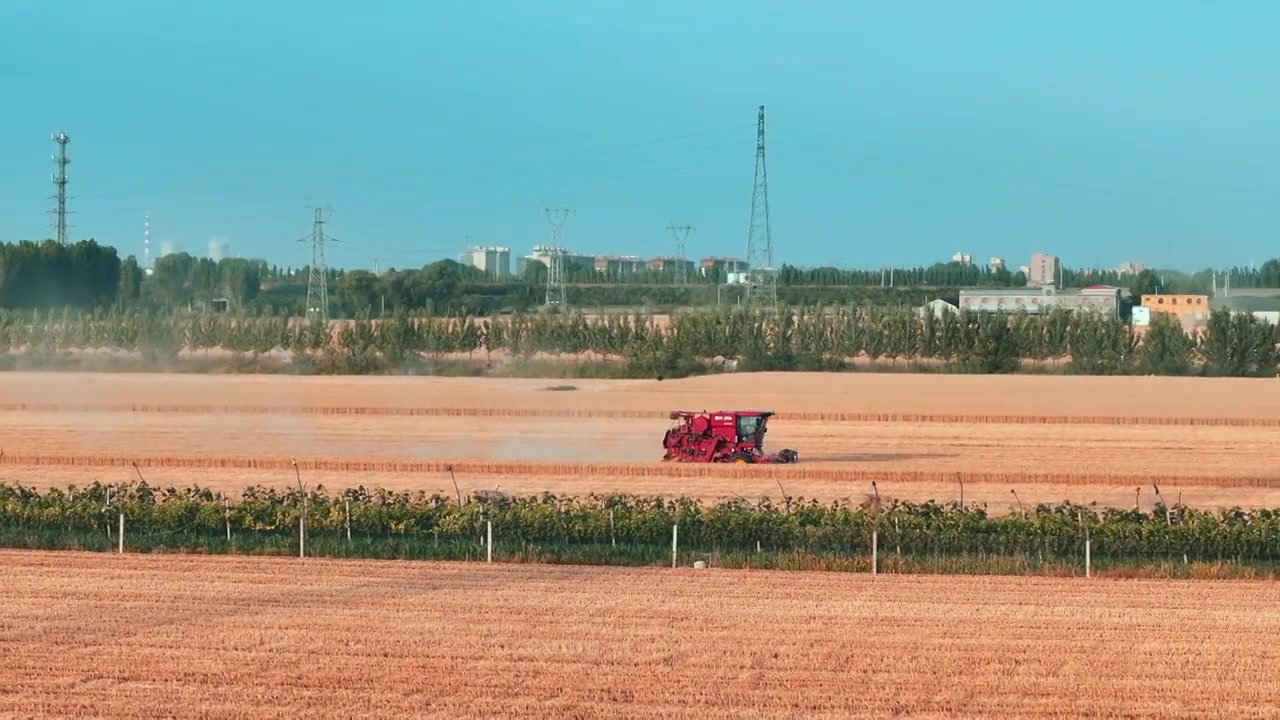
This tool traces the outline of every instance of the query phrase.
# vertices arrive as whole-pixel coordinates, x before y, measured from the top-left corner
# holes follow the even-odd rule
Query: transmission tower
[[[548,271],[545,306],[549,307],[553,305],[564,306],[566,302],[566,292],[563,280],[563,261],[565,250],[562,244],[562,235],[563,227],[572,213],[571,209],[563,208],[547,208],[545,211],[552,228],[551,242],[548,248]]]
[[[746,301],[776,307],[776,276],[773,264],[773,254],[768,206],[765,140],[765,124],[764,105],[758,109],[758,125],[755,173],[748,246],[748,282],[746,292]]]
[[[54,225],[55,239],[60,245],[68,245],[67,202],[67,188],[69,181],[67,173],[67,166],[71,161],[66,147],[70,141],[70,136],[63,131],[51,136],[52,141],[56,143],[58,148],[57,154],[53,156],[56,168],[52,178],[55,189],[54,199],[56,204],[52,212],[55,217]]]
[[[688,281],[687,271],[686,248],[685,242],[687,237],[694,229],[692,226],[676,226],[674,225],[667,228],[673,235],[676,241],[676,253],[677,267],[675,277],[675,281],[677,285],[686,285]]]
[[[313,233],[308,237],[300,238],[298,242],[310,242],[312,247],[312,256],[309,268],[306,308],[306,318],[308,322],[320,321],[324,323],[328,322],[327,267],[325,256],[325,246],[327,242],[335,242],[336,238],[326,234],[324,227],[325,221],[325,208],[314,208]]]

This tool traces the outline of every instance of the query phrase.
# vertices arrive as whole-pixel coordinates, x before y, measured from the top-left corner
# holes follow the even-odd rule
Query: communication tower
[[[69,180],[67,172],[67,165],[71,162],[66,148],[70,141],[70,136],[65,132],[60,132],[50,137],[56,143],[58,151],[53,157],[56,169],[52,177],[55,188],[55,207],[53,211],[55,218],[54,225],[55,239],[59,244],[64,245],[68,244],[67,203],[68,198],[67,191]]]

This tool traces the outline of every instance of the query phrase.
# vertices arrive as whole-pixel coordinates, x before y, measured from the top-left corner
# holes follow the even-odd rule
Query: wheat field
[[[0,667],[0,715],[27,717],[483,717],[566,718],[625,717],[1015,717],[1024,718],[1268,716],[1280,715],[1280,686],[1274,682],[1274,637],[1280,628],[1280,585],[1253,582],[901,576],[751,571],[640,569],[229,557],[122,556],[0,551],[3,662]]]
[[[964,498],[1000,509],[1022,502],[1070,500],[1142,507],[1154,499],[1154,486],[1190,505],[1280,505],[1280,384],[1264,380],[1190,378],[763,373],[714,376],[673,381],[571,381],[389,377],[206,376],[149,374],[22,373],[0,376],[0,479],[40,487],[144,479],[161,485],[197,483],[232,492],[251,484],[293,484],[295,459],[308,482],[332,488],[359,485],[452,493],[454,481],[464,490],[500,488],[510,492],[683,494],[704,499],[787,494],[824,500],[865,496],[874,480],[883,494],[911,500]],[[774,409],[767,446],[796,448],[802,461],[795,466],[741,467],[660,464],[660,439],[672,409],[723,409]]]

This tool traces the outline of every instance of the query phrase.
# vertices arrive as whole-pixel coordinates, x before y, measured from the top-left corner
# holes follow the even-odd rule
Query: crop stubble
[[[0,667],[0,713],[27,717],[84,714],[114,717],[241,715],[260,717],[438,716],[442,717],[759,716],[1068,717],[1274,714],[1280,711],[1280,687],[1272,677],[1279,655],[1270,641],[1280,629],[1280,588],[1273,583],[890,576],[782,572],[415,563],[236,557],[110,556],[69,553],[0,552],[0,568],[10,580],[0,586],[0,638],[7,655]]]
[[[1012,504],[1011,488],[1025,501],[1106,499],[1129,505],[1136,487],[1158,484],[1187,493],[1184,502],[1253,505],[1280,501],[1280,444],[1273,439],[1280,425],[1279,385],[1264,381],[1214,379],[763,374],[718,376],[677,381],[567,381],[419,378],[307,378],[303,377],[59,374],[0,376],[0,469],[6,479],[39,486],[127,479],[135,460],[155,484],[199,483],[234,492],[247,484],[292,483],[291,458],[297,458],[311,480],[331,488],[359,484],[451,493],[453,483],[441,470],[451,463],[465,489],[499,486],[513,492],[650,492],[708,497],[776,495],[780,482],[790,494],[823,499],[864,496],[875,479],[884,493],[908,499],[955,498],[963,481],[967,500]],[[658,464],[666,410],[767,407],[780,413],[767,442],[801,450],[800,466],[746,469]],[[573,384],[575,391],[547,390],[556,384]]]

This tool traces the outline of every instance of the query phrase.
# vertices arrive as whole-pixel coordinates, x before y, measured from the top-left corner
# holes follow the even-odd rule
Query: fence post
[[[124,554],[124,531],[125,519],[123,511],[121,510],[118,517],[119,526],[118,531],[118,554]]]
[[[486,562],[492,563],[492,542],[493,538],[492,527],[492,520],[486,520]]]
[[[345,515],[345,520],[346,538],[349,544],[351,541],[350,508],[349,499],[344,501]]]
[[[609,513],[609,517],[611,537],[611,546],[616,548],[616,533],[615,522],[614,509],[610,507]]]
[[[229,544],[231,540],[230,507],[228,498],[224,497],[224,516],[226,539]]]
[[[878,530],[873,530],[871,548],[871,574],[876,575],[878,571]]]
[[[672,541],[672,566],[673,568],[677,567],[678,547],[678,524],[673,524]]]
[[[1091,577],[1091,543],[1090,539],[1086,538],[1085,543],[1085,566],[1086,578]]]

